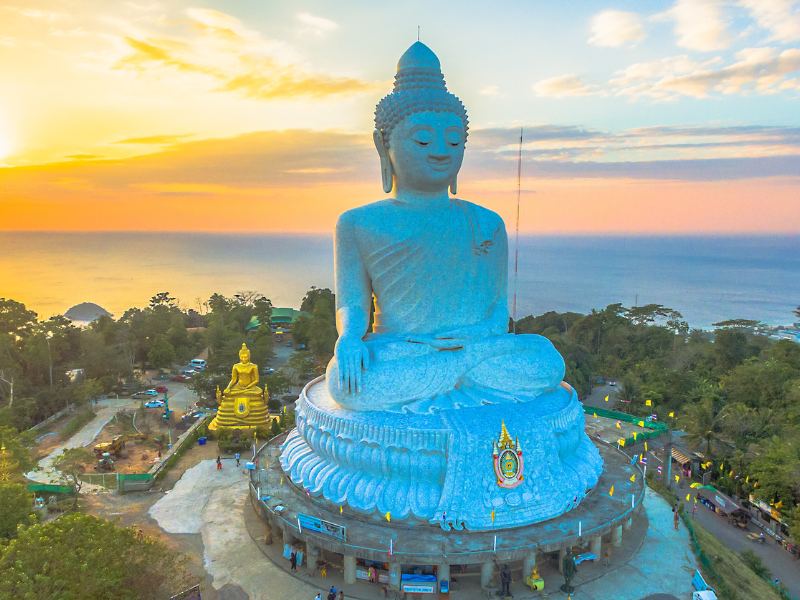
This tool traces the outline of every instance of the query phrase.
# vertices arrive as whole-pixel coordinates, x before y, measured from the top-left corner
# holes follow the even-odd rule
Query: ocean
[[[332,244],[330,236],[257,234],[239,235],[180,233],[12,233],[0,233],[0,296],[22,302],[45,318],[85,301],[95,302],[118,317],[130,306],[144,306],[155,292],[170,291],[185,308],[200,309],[214,291],[229,295],[245,290],[254,290],[270,298],[275,306],[297,306],[310,286],[333,287]],[[796,320],[791,311],[800,304],[800,236],[710,236],[684,237],[604,236],[527,236],[520,238],[517,292],[517,313],[519,317],[551,310],[583,312],[617,302],[627,306],[658,303],[680,311],[693,327],[708,328],[716,321],[733,318],[757,319],[771,325],[787,324]],[[514,239],[510,240],[510,296],[513,292]]]

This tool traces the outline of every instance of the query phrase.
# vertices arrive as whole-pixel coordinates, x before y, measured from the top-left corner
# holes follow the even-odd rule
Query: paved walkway
[[[234,460],[225,460],[222,471],[217,471],[214,460],[205,460],[187,470],[174,488],[151,507],[149,513],[166,532],[173,533],[200,533],[202,537],[204,565],[213,580],[212,584],[222,598],[249,598],[253,600],[312,600],[317,590],[290,576],[264,557],[250,537],[245,526],[244,510],[248,501],[248,479],[246,473],[236,468]]]
[[[34,482],[53,484],[63,483],[63,477],[60,471],[56,470],[53,464],[56,459],[64,450],[88,446],[92,443],[106,425],[120,409],[138,407],[139,401],[126,399],[110,400],[99,401],[95,407],[95,417],[76,433],[67,440],[57,446],[46,456],[39,461],[36,469],[26,473],[26,477]],[[91,493],[108,492],[109,490],[100,486],[84,483],[81,489],[82,493],[90,492]]]
[[[671,594],[678,598],[691,598],[691,578],[697,566],[690,548],[688,531],[681,525],[674,531],[671,507],[659,496],[648,488],[645,501],[646,514],[649,521],[648,531],[640,550],[629,562],[612,573],[581,586],[573,597],[577,600],[606,600],[612,598],[616,600],[636,600],[652,594]]]

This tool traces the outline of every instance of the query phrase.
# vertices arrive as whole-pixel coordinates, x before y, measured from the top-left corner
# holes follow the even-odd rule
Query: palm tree
[[[727,447],[732,447],[731,442],[723,437],[723,425],[727,415],[725,410],[717,410],[713,396],[708,395],[702,398],[699,402],[689,405],[684,420],[683,425],[686,432],[686,437],[690,444],[696,447],[705,446],[705,452],[706,457],[712,457],[721,444]]]
[[[632,378],[626,377],[619,388],[617,398],[620,401],[626,403],[636,402],[640,396],[640,391],[638,383]]]

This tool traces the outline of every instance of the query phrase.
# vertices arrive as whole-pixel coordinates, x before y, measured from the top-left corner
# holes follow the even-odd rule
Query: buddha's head
[[[246,364],[250,362],[250,352],[245,343],[243,343],[239,353],[240,362]]]
[[[466,111],[461,101],[447,90],[438,59],[430,49],[420,42],[415,42],[400,58],[393,92],[382,99],[376,107],[374,141],[381,160],[382,183],[385,192],[390,193],[394,185],[401,189],[425,192],[436,192],[450,187],[452,193],[456,192],[456,178],[462,162],[468,127]]]

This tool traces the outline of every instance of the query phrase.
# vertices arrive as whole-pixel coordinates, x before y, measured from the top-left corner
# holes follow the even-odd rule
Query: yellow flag
[[[696,482],[694,482],[690,484],[690,488],[695,489],[699,487],[700,485],[700,483]]]
[[[282,476],[280,480],[280,485],[282,486],[284,484],[284,480]]]
[[[674,418],[675,414],[674,411],[670,411],[668,414],[668,415],[670,418]]]
[[[720,466],[720,472],[723,472],[724,468],[724,463],[721,463]]]
[[[621,429],[621,425],[620,421],[616,421],[615,425],[617,429]]]
[[[745,481],[745,483],[749,483],[749,475],[747,475]]]
[[[495,520],[495,510],[493,509],[490,514],[492,524]]]
[[[755,488],[759,487],[759,483],[757,482],[754,483],[754,488]]]
[[[646,453],[648,450],[648,445],[646,440],[644,443],[644,449]]]
[[[343,512],[343,508],[340,504],[339,509],[340,514],[344,513]]]
[[[636,478],[636,473],[632,474],[630,478],[629,477],[630,482],[635,482]]]
[[[634,431],[633,433],[633,437],[634,441],[636,441],[638,433]]]
[[[733,477],[734,471],[732,470],[731,469],[728,475],[731,479]]]
[[[638,426],[644,428],[645,425],[643,420],[641,420],[637,422]]]
[[[385,519],[388,521],[386,522],[391,522],[391,514],[390,512],[386,512],[385,515]]]
[[[679,483],[680,477],[680,476],[676,474],[675,476],[674,476],[676,484],[678,481]]]
[[[686,496],[686,501],[689,502],[690,500],[690,496],[691,496],[688,492]]]
[[[652,407],[652,400],[649,399],[645,401],[645,405],[649,407]]]
[[[613,496],[614,492],[614,486],[613,483],[609,491],[609,496]]]
[[[598,417],[597,413],[595,412],[594,411],[593,416],[596,420]]]
[[[782,508],[783,504],[782,500],[780,500],[773,506],[777,509],[778,509]]]
[[[609,401],[609,395],[607,395],[604,397],[604,401],[607,402]]]
[[[625,439],[621,438],[618,439],[618,444],[622,447],[626,446],[625,445]]]

